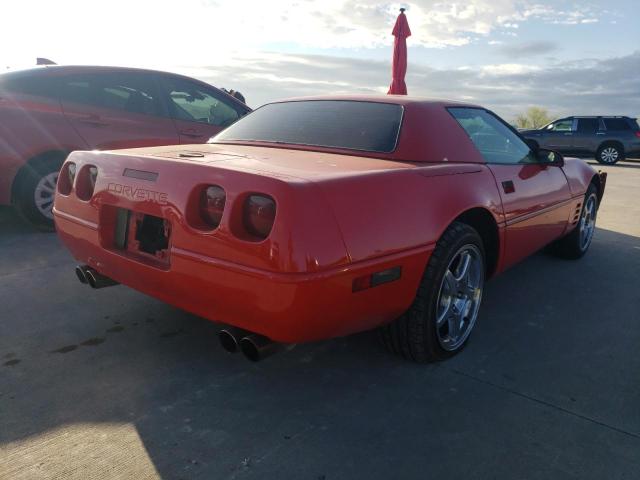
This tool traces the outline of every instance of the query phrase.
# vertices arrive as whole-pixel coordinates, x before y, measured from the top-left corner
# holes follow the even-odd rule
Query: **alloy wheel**
[[[484,266],[482,254],[477,246],[472,244],[468,244],[461,247],[452,258],[448,265],[442,280],[436,305],[436,328],[439,344],[444,350],[451,351],[458,349],[467,339],[476,321],[481,301],[484,281]]]
[[[42,177],[37,184],[34,191],[34,203],[39,213],[44,217],[50,220],[53,220],[53,215],[52,210],[54,199],[56,185],[58,176],[58,172],[52,172]]]
[[[616,148],[612,147],[607,147],[601,151],[600,157],[603,162],[608,163],[614,163],[618,160],[619,154],[618,150]]]
[[[597,201],[595,195],[590,195],[584,207],[580,220],[579,228],[580,234],[580,247],[582,251],[585,251],[589,246],[592,240],[594,234],[597,211]]]

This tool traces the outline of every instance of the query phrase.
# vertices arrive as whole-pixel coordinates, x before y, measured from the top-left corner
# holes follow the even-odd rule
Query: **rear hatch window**
[[[277,103],[265,105],[242,119],[213,138],[211,142],[240,141],[254,141],[315,146],[333,148],[388,153],[395,150],[403,113],[403,107],[397,104],[341,100],[310,100]]]

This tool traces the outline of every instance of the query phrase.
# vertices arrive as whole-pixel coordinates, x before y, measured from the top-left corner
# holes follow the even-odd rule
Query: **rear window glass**
[[[44,75],[31,75],[20,73],[12,73],[4,76],[0,81],[2,88],[10,92],[18,94],[24,94],[50,98],[57,98],[56,87],[57,87],[55,77]]]
[[[402,106],[394,104],[341,100],[317,100],[276,103],[267,105],[256,110],[213,138],[211,142],[238,141],[260,141],[278,143],[284,143],[387,153],[395,150],[403,113]]]
[[[631,128],[625,119],[621,118],[604,118],[604,123],[607,130],[630,130]]]

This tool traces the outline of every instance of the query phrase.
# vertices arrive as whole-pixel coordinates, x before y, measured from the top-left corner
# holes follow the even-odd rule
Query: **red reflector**
[[[202,190],[200,202],[200,214],[203,221],[208,225],[215,228],[219,225],[223,214],[226,201],[226,195],[224,189],[219,186],[209,186]]]
[[[401,278],[402,266],[398,266],[382,271],[376,272],[372,274],[356,278],[352,281],[352,291],[356,292],[377,286],[397,280]]]
[[[367,289],[371,287],[371,275],[366,275],[368,276],[359,277],[354,279],[352,285],[352,291],[355,292],[361,291]]]
[[[265,239],[270,233],[274,223],[276,211],[276,205],[274,200],[270,196],[258,194],[248,196],[244,206],[243,217],[244,225],[248,233],[261,239]]]
[[[638,131],[636,131],[635,134],[636,137],[640,138],[640,130]]]

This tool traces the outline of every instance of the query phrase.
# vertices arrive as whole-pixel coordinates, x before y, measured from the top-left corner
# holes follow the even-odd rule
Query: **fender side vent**
[[[580,203],[579,203],[576,208],[573,219],[572,224],[577,224],[580,218],[582,204]]]

